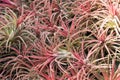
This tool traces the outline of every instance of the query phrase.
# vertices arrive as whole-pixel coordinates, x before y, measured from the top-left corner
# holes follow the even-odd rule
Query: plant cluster
[[[120,60],[120,0],[0,0],[0,80],[120,80],[120,64],[119,66]]]

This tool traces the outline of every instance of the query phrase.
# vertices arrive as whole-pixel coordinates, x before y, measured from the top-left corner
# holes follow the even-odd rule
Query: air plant
[[[3,75],[0,77],[4,77],[1,79],[12,79],[16,80],[21,79],[29,79],[36,80],[40,78],[39,74],[38,76],[35,70],[34,72],[34,67],[35,65],[33,59],[31,59],[31,57],[29,57],[32,53],[32,57],[34,53],[36,53],[32,51],[32,47],[30,46],[28,49],[24,44],[22,47],[22,51],[17,49],[18,48],[11,47],[12,52],[10,53],[12,54],[5,53],[4,52],[0,58],[1,67],[0,70],[0,75]],[[36,75],[33,75],[34,74]]]
[[[17,0],[9,1],[11,0],[2,0],[0,4],[1,8],[0,17],[0,71],[0,79],[7,80],[7,79],[14,80],[119,80],[120,78],[119,61],[120,63],[120,29],[119,0],[113,0],[115,1],[109,0],[110,1],[104,0],[47,0],[29,0],[28,2],[24,1],[21,2],[20,6],[18,6]],[[17,8],[18,12],[14,12],[14,8]],[[3,4],[7,4],[4,7]]]
[[[3,7],[7,7],[15,9],[17,8],[17,4],[13,2],[10,0],[1,0],[0,2],[0,6]]]
[[[31,32],[24,27],[25,25],[26,24],[21,24],[20,26],[16,23],[18,23],[17,19],[17,15],[11,10],[8,8],[4,11],[6,12],[2,12],[1,15],[1,19],[0,24],[1,22],[0,27],[1,25],[0,32],[0,37],[1,35],[0,39],[1,41],[0,42],[0,46],[4,46],[9,47],[14,46],[15,48],[16,45],[20,45],[18,46],[20,49],[21,43],[22,43],[26,45],[27,47],[27,45],[26,41],[29,40],[29,41],[33,41],[31,38],[34,36],[33,40],[35,38],[34,34],[33,36]]]

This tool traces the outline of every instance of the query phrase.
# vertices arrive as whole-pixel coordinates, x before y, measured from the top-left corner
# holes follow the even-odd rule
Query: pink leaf
[[[1,4],[0,2],[0,6],[13,8],[16,8],[17,6],[15,3],[9,0],[1,0],[2,2]]]
[[[71,25],[70,32],[71,33],[74,31],[75,27],[75,21],[76,17],[74,17]]]
[[[108,9],[111,15],[112,13],[113,17],[115,15],[117,15],[117,11],[111,0],[109,0],[109,4]]]

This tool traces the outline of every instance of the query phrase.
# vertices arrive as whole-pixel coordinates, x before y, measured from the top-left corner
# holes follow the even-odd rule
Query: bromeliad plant
[[[4,12],[1,12],[0,20],[1,18],[0,25],[0,46],[1,48],[4,47],[8,48],[9,46],[9,48],[13,46],[13,47],[17,47],[18,49],[20,48],[22,44],[20,43],[22,43],[27,46],[28,41],[30,42],[34,41],[35,36],[29,31],[25,28],[25,26],[27,24],[20,22],[22,23],[17,22],[19,21],[19,17],[18,19],[17,16],[11,9],[7,8],[6,8]]]
[[[120,80],[120,64],[119,66],[120,60],[120,25],[119,4],[119,0],[84,0],[30,0],[26,1],[14,0],[2,0],[0,4],[0,11],[1,9],[0,16],[0,79],[3,80],[43,80]],[[3,4],[7,4],[4,7]]]

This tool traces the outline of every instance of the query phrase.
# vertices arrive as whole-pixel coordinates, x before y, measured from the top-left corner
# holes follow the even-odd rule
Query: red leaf
[[[17,5],[13,2],[9,0],[1,0],[0,6],[5,7],[13,8],[17,8]]]
[[[99,40],[103,42],[105,41],[106,37],[106,33],[105,32],[101,33],[101,35],[99,36]]]
[[[52,3],[51,2],[52,10],[56,12],[60,10],[60,8],[58,4],[54,1]]]
[[[22,23],[27,16],[27,14],[24,14],[20,16],[17,21],[17,26]]]
[[[111,0],[109,0],[109,4],[108,9],[111,15],[112,13],[113,16],[118,14],[116,9],[114,5],[113,5]]]
[[[85,4],[80,5],[80,7],[83,11],[87,12],[91,11],[90,10],[91,5],[89,1],[87,2],[85,2]]]
[[[70,33],[72,33],[74,31],[75,27],[75,21],[76,17],[74,17],[70,28]]]

